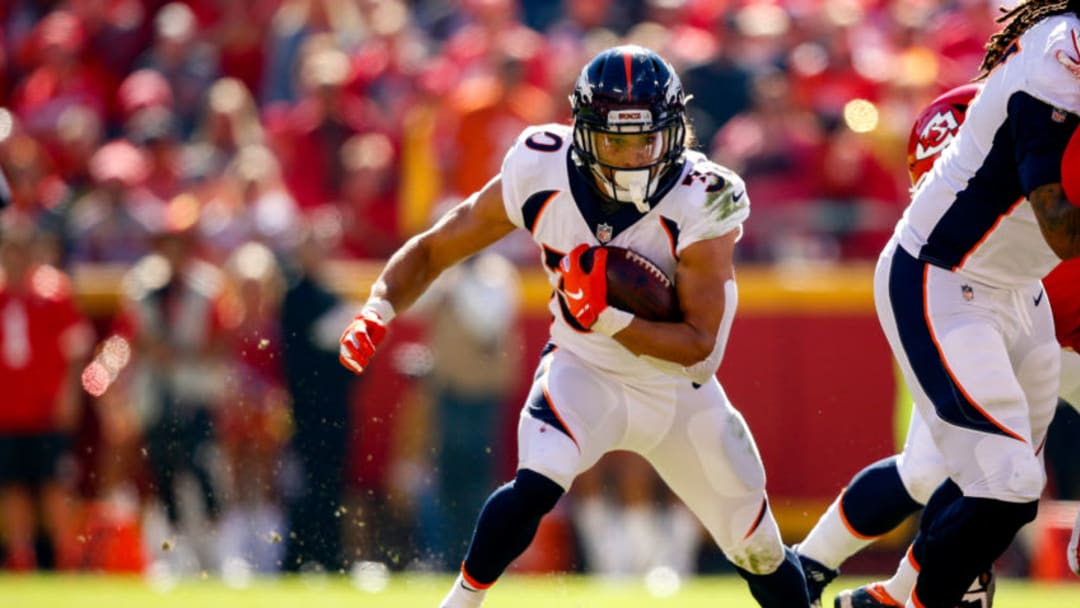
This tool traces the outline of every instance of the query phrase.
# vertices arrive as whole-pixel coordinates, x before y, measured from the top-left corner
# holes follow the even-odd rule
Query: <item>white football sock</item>
[[[909,546],[908,552],[901,559],[896,572],[890,579],[882,583],[883,588],[888,592],[891,597],[901,602],[907,601],[916,583],[918,572],[911,561],[910,554],[911,550]]]
[[[830,506],[804,540],[798,546],[798,552],[832,569],[837,569],[847,559],[873,542],[876,538],[863,538],[855,536],[845,523],[840,512],[840,505],[843,495],[841,494]]]
[[[486,589],[482,590],[478,590],[471,587],[465,580],[462,574],[459,573],[454,582],[452,587],[440,604],[440,608],[480,608],[484,600],[486,593]]]

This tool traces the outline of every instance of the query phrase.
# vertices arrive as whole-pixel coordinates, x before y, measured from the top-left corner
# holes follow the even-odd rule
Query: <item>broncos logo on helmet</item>
[[[600,53],[583,68],[570,99],[574,120],[574,151],[577,162],[591,175],[590,181],[607,200],[623,203],[631,203],[643,214],[664,190],[661,186],[679,164],[685,151],[686,133],[685,105],[688,99],[673,68],[654,51],[635,45],[613,47]]]

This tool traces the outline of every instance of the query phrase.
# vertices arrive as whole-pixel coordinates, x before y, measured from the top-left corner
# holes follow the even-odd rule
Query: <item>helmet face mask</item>
[[[663,178],[678,164],[685,150],[686,129],[685,114],[685,98],[680,81],[671,66],[653,52],[638,46],[621,46],[604,51],[585,66],[570,99],[574,116],[574,152],[579,163],[586,168],[593,184],[604,197],[615,202],[632,204],[644,214],[658,195]]]

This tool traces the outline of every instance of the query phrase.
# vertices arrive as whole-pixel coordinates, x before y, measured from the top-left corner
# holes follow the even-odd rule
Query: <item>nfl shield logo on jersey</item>
[[[596,229],[596,236],[601,243],[606,243],[611,240],[613,233],[613,228],[610,224],[604,223],[600,223]]]

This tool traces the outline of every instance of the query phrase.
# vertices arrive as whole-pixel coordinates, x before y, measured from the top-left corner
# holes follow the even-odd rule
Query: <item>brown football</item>
[[[610,245],[593,247],[583,253],[581,261],[584,270],[588,271],[592,268],[593,255],[598,248],[602,247],[608,251],[606,272],[608,304],[647,320],[656,321],[679,321],[681,315],[674,283],[657,265],[645,257],[629,249]]]

